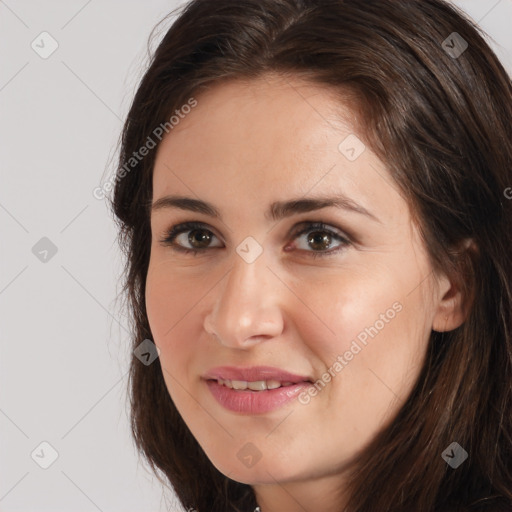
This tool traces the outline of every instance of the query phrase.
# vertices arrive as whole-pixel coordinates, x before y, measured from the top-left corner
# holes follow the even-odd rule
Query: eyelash
[[[199,230],[207,231],[213,234],[206,225],[198,222],[186,222],[172,227],[167,231],[165,238],[161,239],[159,242],[166,246],[170,246],[174,250],[186,254],[190,254],[194,256],[209,249],[210,248],[195,249],[191,249],[180,246],[173,243],[176,237],[180,234],[188,231]],[[346,248],[350,244],[349,240],[332,230],[328,229],[327,225],[321,222],[306,222],[301,224],[305,227],[297,232],[292,233],[294,239],[304,234],[314,231],[318,231],[327,233],[333,238],[341,242],[338,248],[328,251],[307,251],[314,258],[331,256]]]

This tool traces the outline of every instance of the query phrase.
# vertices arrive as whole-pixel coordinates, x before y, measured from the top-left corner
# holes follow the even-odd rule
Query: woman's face
[[[154,169],[151,254],[146,287],[147,313],[169,394],[189,428],[215,466],[232,479],[245,483],[290,486],[299,482],[338,482],[345,466],[397,412],[411,390],[423,362],[431,329],[455,328],[456,318],[446,317],[442,299],[451,284],[442,274],[436,280],[408,206],[394,185],[384,164],[357,138],[351,125],[342,123],[335,111],[351,119],[350,106],[342,107],[329,89],[296,80],[282,81],[269,77],[248,83],[232,82],[218,86],[196,97],[198,105],[173,128],[159,146]],[[252,382],[253,388],[286,383],[286,387],[273,390],[229,389],[233,382],[219,383],[214,378]],[[199,227],[188,227],[165,244],[169,229],[186,222],[200,223]],[[197,205],[207,202],[219,215],[215,216],[204,207],[191,209],[192,201]],[[315,201],[338,200],[338,204],[319,208]],[[178,207],[168,196],[190,198]],[[200,249],[196,255],[179,249]],[[278,373],[289,372],[295,379]]]

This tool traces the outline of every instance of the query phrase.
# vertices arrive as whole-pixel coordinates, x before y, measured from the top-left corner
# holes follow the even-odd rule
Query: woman
[[[439,0],[220,0],[195,0],[186,5],[161,42],[138,89],[125,125],[113,203],[127,260],[125,283],[133,320],[133,356],[130,385],[133,434],[139,449],[172,485],[183,507],[195,511],[332,511],[363,512],[512,511],[512,302],[511,291],[512,163],[512,81],[476,27],[455,8]]]

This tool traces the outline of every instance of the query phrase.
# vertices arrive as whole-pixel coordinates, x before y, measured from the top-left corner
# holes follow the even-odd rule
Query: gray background
[[[34,1],[0,0],[0,227],[2,235],[0,285],[0,512],[50,511],[55,512],[180,510],[169,491],[165,491],[136,453],[129,435],[126,386],[129,355],[127,322],[115,300],[122,260],[115,242],[116,231],[105,202],[94,198],[92,192],[112,170],[110,159],[114,157],[120,129],[147,58],[147,39],[154,25],[181,2],[158,0],[143,2],[112,0]],[[512,75],[512,0],[461,0],[456,2],[495,39],[490,43]],[[39,45],[39,52],[51,50],[51,41],[38,36],[46,30],[58,44],[57,50],[45,60],[31,48],[32,41]],[[51,462],[51,451],[41,442],[48,442],[59,455],[46,470],[38,465]],[[58,250],[54,255],[43,240],[47,237]]]

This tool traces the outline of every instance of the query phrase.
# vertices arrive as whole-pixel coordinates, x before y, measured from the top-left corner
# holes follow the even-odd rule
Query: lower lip
[[[292,385],[271,390],[260,391],[244,390],[234,390],[218,383],[216,380],[207,380],[206,383],[216,400],[225,408],[231,411],[244,414],[259,414],[269,412],[285,405],[293,400],[304,390],[313,384],[309,382],[303,382]]]

